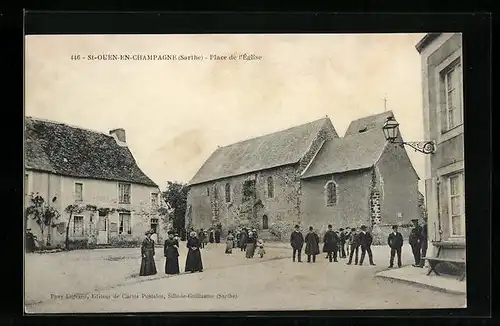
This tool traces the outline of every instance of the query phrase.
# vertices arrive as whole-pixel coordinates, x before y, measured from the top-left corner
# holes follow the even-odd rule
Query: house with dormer
[[[218,148],[201,167],[189,183],[188,207],[186,213],[187,228],[207,228],[220,223],[224,229],[233,229],[239,226],[249,226],[257,228],[262,235],[269,230],[285,239],[296,223],[304,227],[313,226],[321,232],[330,224],[337,228],[367,225],[382,233],[388,233],[393,224],[409,224],[411,219],[419,216],[418,195],[418,177],[404,148],[387,142],[382,131],[383,124],[393,112],[390,111],[352,121],[344,137],[339,137],[331,121],[328,117],[263,136]]]
[[[136,241],[142,238],[146,230],[153,228],[156,232],[156,239],[162,232],[162,222],[157,210],[160,205],[160,191],[157,184],[148,177],[139,167],[127,144],[125,130],[121,129],[114,129],[107,134],[48,120],[26,117],[25,122],[25,171],[24,180],[25,202],[28,206],[31,194],[37,194],[41,196],[60,213],[56,227],[49,229],[53,244],[65,242],[66,228],[69,220],[69,239],[74,240],[87,240],[96,244],[112,244],[118,241]],[[40,236],[40,229],[33,219],[28,218],[26,223],[35,235]],[[69,219],[69,214],[65,210],[70,204],[84,208]],[[50,201],[55,197],[55,202]]]

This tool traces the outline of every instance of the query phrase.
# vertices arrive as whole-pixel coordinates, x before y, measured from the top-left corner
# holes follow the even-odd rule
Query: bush
[[[68,243],[68,250],[89,249],[88,248],[88,239],[80,239],[76,240],[69,240]]]
[[[274,222],[269,225],[269,232],[273,235],[277,237],[282,241],[288,241],[291,234],[294,228],[295,222],[286,220],[279,220],[275,222]]]
[[[132,248],[139,247],[142,243],[142,238],[127,236],[119,235],[116,237],[111,238],[109,242],[109,246],[117,248]]]

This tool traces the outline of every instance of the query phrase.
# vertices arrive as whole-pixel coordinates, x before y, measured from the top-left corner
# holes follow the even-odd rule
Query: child
[[[227,254],[231,254],[234,244],[234,238],[231,231],[230,230],[226,239],[226,248],[225,253]]]
[[[259,239],[257,244],[259,248],[258,253],[261,259],[262,257],[263,259],[264,254],[266,253],[264,248],[264,244],[262,239]]]

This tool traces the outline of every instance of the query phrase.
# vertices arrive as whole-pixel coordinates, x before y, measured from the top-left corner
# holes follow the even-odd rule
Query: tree
[[[180,232],[184,229],[188,190],[187,184],[182,183],[178,182],[174,182],[168,181],[166,190],[162,192],[162,198],[166,203],[168,208],[159,212],[167,225],[171,220],[174,229]]]
[[[31,193],[30,204],[25,211],[25,216],[26,220],[30,217],[36,222],[40,229],[41,233],[41,243],[44,244],[44,238],[45,230],[48,230],[47,237],[45,245],[49,246],[51,241],[51,230],[57,225],[53,222],[60,217],[60,213],[53,207],[48,204],[42,196],[37,193],[35,194]],[[52,203],[55,203],[58,198],[53,196]]]

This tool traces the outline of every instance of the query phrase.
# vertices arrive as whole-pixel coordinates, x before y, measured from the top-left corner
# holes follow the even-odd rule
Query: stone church
[[[201,167],[189,183],[188,206],[186,213],[186,227],[206,229],[220,223],[224,233],[239,226],[249,226],[259,230],[259,236],[286,239],[296,223],[305,229],[312,225],[321,235],[330,223],[334,228],[357,227],[364,224],[370,227],[376,236],[383,240],[393,224],[405,225],[410,224],[410,219],[419,217],[418,188],[418,177],[404,148],[386,141],[381,128],[389,116],[394,116],[391,110],[383,113],[362,118],[351,122],[344,137],[339,137],[331,121],[328,117],[277,132],[218,148]]]

